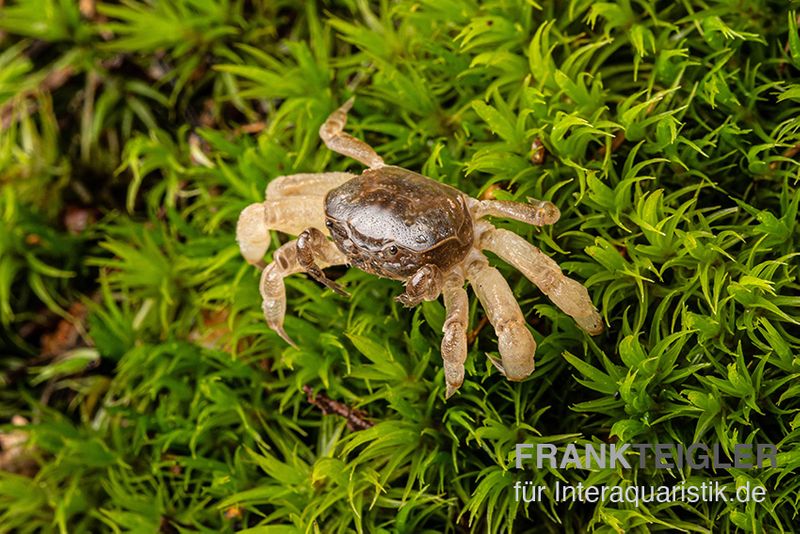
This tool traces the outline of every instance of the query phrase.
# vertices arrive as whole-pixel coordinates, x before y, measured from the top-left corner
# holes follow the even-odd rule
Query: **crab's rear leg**
[[[330,115],[320,128],[319,135],[327,147],[335,152],[352,158],[371,168],[377,168],[385,165],[383,159],[365,142],[354,137],[343,131],[347,120],[347,114],[354,102],[354,98],[351,98]]]
[[[488,228],[483,234],[481,240],[481,248],[492,252],[518,270],[544,293],[559,308],[574,319],[580,328],[592,335],[600,334],[603,330],[603,322],[592,302],[586,288],[578,282],[565,276],[556,262],[524,239],[511,231],[493,228],[488,223],[483,222]]]
[[[446,386],[445,399],[451,397],[464,381],[464,363],[467,357],[468,296],[463,286],[464,280],[460,277],[454,276],[446,281],[442,290],[446,312],[446,317],[443,328],[443,336],[441,344],[441,348]]]
[[[272,262],[266,267],[262,273],[260,284],[260,291],[263,301],[262,307],[267,324],[287,342],[292,345],[297,346],[286,333],[283,326],[286,309],[286,297],[284,281],[285,277],[305,270],[298,259],[298,240],[293,240],[283,245],[275,251]],[[347,259],[335,246],[332,242],[326,240],[323,244],[315,250],[318,268],[347,263]]]
[[[467,277],[498,337],[498,346],[502,363],[490,360],[509,380],[518,381],[523,380],[533,372],[536,344],[531,333],[527,328],[523,314],[508,284],[496,268],[490,266],[485,256],[477,251],[467,268]]]

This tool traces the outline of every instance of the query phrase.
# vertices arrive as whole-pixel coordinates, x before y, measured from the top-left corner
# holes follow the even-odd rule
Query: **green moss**
[[[232,531],[253,527],[252,532],[671,531],[792,531],[796,522],[800,461],[800,287],[797,276],[800,121],[800,47],[795,0],[567,2],[407,0],[284,1],[201,0],[98,2],[11,0],[0,11],[0,312],[2,327],[0,422],[22,414],[36,474],[0,473],[0,531]],[[257,272],[240,258],[233,234],[239,211],[262,197],[267,181],[282,174],[361,168],[322,147],[316,132],[327,115],[350,95],[358,95],[347,130],[369,141],[388,162],[414,169],[477,196],[492,188],[498,199],[546,198],[561,207],[561,221],[543,230],[499,222],[537,244],[587,287],[608,325],[606,334],[591,339],[513,269],[492,257],[518,297],[538,345],[536,372],[523,383],[508,383],[487,361],[497,350],[492,328],[482,328],[470,348],[465,385],[446,404],[439,347],[444,308],[436,301],[408,311],[393,301],[401,285],[356,271],[332,270],[353,294],[343,299],[301,275],[288,278],[287,330],[299,348],[288,347],[262,320]],[[515,443],[615,442],[772,443],[778,445],[780,468],[760,470],[515,470]],[[768,488],[764,503],[567,504],[515,502],[512,483],[518,481],[656,485],[715,480],[730,486],[748,481]],[[365,413],[375,426],[352,432],[343,417],[325,416],[305,398],[304,384]],[[80,323],[78,338],[42,355],[41,334],[54,331],[61,318]],[[470,322],[477,326],[484,312],[472,299]],[[68,214],[88,217],[87,228],[78,228]],[[536,142],[546,149],[544,162],[537,162]]]

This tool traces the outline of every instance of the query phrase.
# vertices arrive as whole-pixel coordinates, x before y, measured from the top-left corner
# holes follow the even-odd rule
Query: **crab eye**
[[[388,252],[392,255],[393,255],[397,254],[398,250],[397,246],[393,245],[392,245],[388,248]]]
[[[330,220],[326,220],[326,223],[325,223],[328,228],[332,228],[334,226],[332,221]]]

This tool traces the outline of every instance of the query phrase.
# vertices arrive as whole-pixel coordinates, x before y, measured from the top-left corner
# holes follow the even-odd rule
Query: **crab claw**
[[[487,358],[500,373],[505,377],[507,377],[506,371],[505,370],[501,362],[498,360],[492,357],[487,354],[486,356]]]
[[[532,357],[528,358],[523,358],[518,355],[510,357],[512,355],[504,355],[504,357],[510,365],[508,372],[505,367],[501,362],[487,354],[487,358],[504,377],[511,381],[521,381],[532,374],[535,366]],[[503,355],[503,346],[501,340],[501,355]],[[507,348],[504,352],[508,353]]]
[[[277,298],[265,298],[262,304],[262,307],[267,324],[275,332],[285,341],[290,345],[297,348],[297,344],[289,337],[284,328],[283,322],[285,306],[285,295],[279,294]]]
[[[289,336],[284,329],[283,325],[269,325],[282,339],[294,348],[298,348],[298,346]]]
[[[324,276],[324,274],[320,277],[315,276],[309,272],[316,280],[332,290],[336,293],[344,297],[350,298],[350,293],[345,290],[343,286],[334,281],[331,280]]]

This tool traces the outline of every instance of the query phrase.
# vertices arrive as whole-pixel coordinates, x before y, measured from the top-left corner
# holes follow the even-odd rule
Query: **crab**
[[[454,188],[404,168],[387,165],[371,146],[343,131],[353,102],[352,97],[329,116],[318,131],[327,148],[358,161],[368,167],[360,174],[329,172],[281,176],[269,182],[264,201],[244,208],[237,223],[237,240],[244,260],[263,269],[259,283],[266,323],[289,344],[296,346],[283,327],[286,310],[285,276],[304,272],[337,293],[348,296],[343,287],[327,277],[322,269],[335,265],[352,265],[366,272],[405,283],[405,291],[395,299],[408,307],[443,296],[446,311],[441,348],[446,386],[445,398],[449,398],[463,384],[467,352],[468,302],[465,281],[472,287],[496,333],[501,361],[489,359],[508,380],[521,381],[533,373],[536,344],[510,286],[496,268],[492,267],[482,251],[490,251],[521,272],[587,333],[595,336],[603,331],[603,322],[584,285],[564,275],[557,263],[526,240],[511,231],[494,227],[486,217],[511,219],[538,226],[554,224],[560,217],[560,210],[549,201],[529,199],[527,203],[497,200],[477,200]],[[263,259],[270,244],[270,230],[298,236],[275,250],[272,262],[265,266]]]

